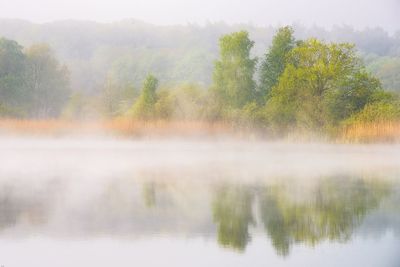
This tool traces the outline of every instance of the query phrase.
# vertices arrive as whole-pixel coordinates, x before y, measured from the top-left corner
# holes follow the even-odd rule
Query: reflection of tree
[[[384,183],[367,181],[366,180],[334,177],[327,179],[323,179],[314,191],[302,200],[295,200],[288,192],[288,188],[281,186],[272,187],[265,190],[260,199],[261,218],[274,246],[279,254],[286,255],[289,253],[290,247],[293,243],[304,242],[314,245],[323,240],[328,240],[345,241],[349,239],[354,230],[362,221],[368,211],[376,207],[382,198],[387,193],[388,188]]]
[[[0,229],[2,229],[16,224],[20,211],[20,204],[14,202],[10,195],[9,190],[4,190],[4,188],[0,188],[2,189],[0,193]]]
[[[155,183],[151,182],[147,183],[144,183],[143,186],[143,196],[146,207],[151,208],[156,206],[156,187]]]
[[[7,228],[16,226],[23,219],[25,224],[28,222],[32,224],[43,223],[48,215],[49,207],[52,202],[48,200],[49,193],[47,187],[45,191],[38,191],[30,188],[27,190],[23,187],[12,186],[7,184],[0,184],[0,231]]]
[[[214,221],[217,225],[218,229],[218,241],[221,245],[233,248],[239,250],[244,250],[249,240],[248,228],[250,223],[253,223],[253,219],[251,207],[252,207],[252,195],[249,189],[247,188],[236,186],[231,186],[227,187],[222,187],[217,190],[213,203],[213,213]]]

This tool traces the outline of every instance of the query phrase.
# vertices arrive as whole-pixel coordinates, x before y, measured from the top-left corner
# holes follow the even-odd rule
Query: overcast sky
[[[334,25],[351,25],[357,28],[374,27],[379,26],[391,32],[395,31],[400,29],[400,0],[0,0],[0,18],[15,18],[24,19],[36,22],[45,22],[68,19],[91,20],[102,22],[116,21],[127,18],[133,18],[156,24],[176,24],[199,23],[223,21],[229,23],[252,23],[256,25],[274,25],[289,24],[297,22],[307,25],[315,25],[327,27]]]

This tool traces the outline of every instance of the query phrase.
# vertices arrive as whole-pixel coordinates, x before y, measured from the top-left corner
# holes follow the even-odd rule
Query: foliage
[[[373,95],[381,90],[380,82],[371,76],[363,70],[363,66],[355,53],[354,46],[346,43],[337,44],[335,43],[327,44],[315,39],[311,39],[304,42],[289,53],[287,66],[276,86],[272,88],[271,97],[267,103],[265,113],[272,127],[286,131],[291,128],[310,130],[326,130],[336,125],[343,119],[360,110],[371,100]]]
[[[150,119],[155,118],[155,106],[157,99],[156,90],[158,86],[158,80],[154,76],[149,74],[144,82],[142,91],[140,95],[137,100],[132,107],[127,113],[134,118],[139,119],[146,120]]]
[[[221,37],[219,44],[220,44],[220,59],[215,64],[215,68],[213,76],[214,83],[212,89],[214,92],[218,103],[223,105],[228,108],[242,108],[247,102],[252,101],[255,97],[255,83],[253,79],[256,63],[256,59],[250,57],[250,49],[254,46],[254,42],[249,39],[247,31],[240,31]]]
[[[0,114],[7,115],[22,115],[17,110],[26,107],[26,101],[27,89],[23,81],[26,71],[26,57],[23,53],[22,48],[17,42],[3,38],[1,38],[0,41],[0,103],[1,109]]]
[[[103,88],[105,77],[112,69],[121,74],[120,78],[132,83],[138,89],[148,73],[152,73],[165,83],[175,85],[181,83],[198,83],[204,86],[209,86],[212,81],[213,63],[218,54],[218,38],[222,35],[241,30],[246,30],[257,44],[254,48],[253,54],[261,58],[271,43],[272,37],[278,28],[270,26],[261,27],[248,24],[230,25],[223,23],[207,23],[201,26],[193,24],[172,26],[158,26],[131,19],[112,23],[99,23],[87,21],[59,21],[43,24],[39,24],[16,20],[0,19],[0,36],[5,36],[27,46],[40,42],[49,43],[55,51],[61,61],[66,63],[71,73],[71,85],[73,90],[85,93],[100,93]],[[348,42],[353,43],[365,54],[371,54],[381,57],[392,57],[400,55],[400,37],[392,35],[379,28],[367,28],[363,30],[357,30],[349,26],[336,26],[331,29],[325,29],[317,26],[307,27],[297,24],[293,24],[297,39],[306,39],[313,37],[332,42]],[[383,77],[374,72],[381,80],[386,87]]]
[[[277,84],[279,78],[283,72],[286,66],[287,58],[288,53],[295,47],[295,40],[293,34],[293,29],[287,26],[279,29],[278,30],[272,41],[272,44],[268,51],[265,55],[260,68],[259,99],[263,100],[269,95],[271,88]]]
[[[27,49],[26,53],[27,59],[27,72],[25,81],[29,90],[30,102],[30,110],[29,112],[33,117],[40,118],[56,117],[60,115],[63,106],[70,94],[69,87],[69,74],[66,66],[61,66],[55,57],[53,52],[48,45],[42,44],[34,45]]]
[[[374,102],[365,106],[361,111],[355,114],[344,123],[348,125],[351,124],[363,123],[380,122],[400,121],[400,102],[388,102],[382,101],[380,102]]]
[[[68,71],[66,67],[59,64],[52,51],[47,45],[42,44],[30,46],[24,54],[21,46],[14,41],[2,38],[0,41],[0,100],[3,110],[7,110],[6,115],[42,118],[57,117],[60,113],[69,95],[69,80]]]
[[[85,89],[76,89],[78,82],[73,81],[74,93],[69,90],[69,72],[65,66],[61,65],[48,45],[44,44],[34,45],[25,50],[15,41],[0,38],[0,116],[35,118],[52,118],[60,116],[64,118],[94,117],[95,112],[109,118],[125,116],[138,120],[163,120],[221,122],[226,125],[269,131],[284,135],[294,131],[315,132],[325,134],[337,133],[343,125],[397,120],[398,103],[395,95],[384,91],[383,88],[397,91],[398,47],[379,44],[379,38],[394,41],[379,31],[374,32],[376,46],[368,47],[355,32],[342,29],[332,30],[339,36],[345,32],[354,43],[362,44],[368,65],[366,69],[353,44],[337,42],[323,42],[314,38],[306,40],[295,40],[293,27],[280,28],[272,39],[273,28],[265,32],[253,27],[246,31],[236,31],[226,35],[230,27],[214,25],[211,36],[205,37],[207,30],[197,29],[199,36],[189,40],[172,30],[162,29],[183,41],[175,48],[177,40],[165,39],[157,34],[145,36],[156,40],[142,39],[146,45],[130,46],[132,40],[112,40],[119,44],[117,49],[112,42],[98,47],[96,41],[92,44],[95,50],[88,49],[80,51],[74,56],[70,48],[65,48],[61,54],[69,53],[74,58],[72,76],[86,75],[85,68],[93,69],[93,73],[85,78]],[[166,83],[158,90],[158,80],[152,75],[148,75],[139,96],[135,89],[137,81],[152,70]],[[257,71],[257,55],[263,53],[271,38],[272,42]],[[211,85],[208,89],[204,85],[209,83],[212,66],[204,63],[216,58]],[[193,75],[200,77],[199,83],[187,83],[185,79],[192,80]],[[92,60],[94,65],[76,67],[86,60]],[[217,47],[211,41],[222,35],[219,41],[219,57]],[[300,29],[300,33],[296,32],[296,37],[308,35]],[[250,35],[262,45],[256,46]],[[259,77],[259,84],[255,83],[254,77]],[[160,47],[151,46],[158,42]]]

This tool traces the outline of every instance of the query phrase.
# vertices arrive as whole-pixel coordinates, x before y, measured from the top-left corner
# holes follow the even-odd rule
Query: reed
[[[380,142],[389,143],[400,142],[400,122],[392,121],[380,121],[382,122],[357,123],[344,127],[339,137],[343,141],[351,143],[367,143]]]
[[[250,127],[242,127],[226,122],[186,121],[172,121],[162,120],[144,121],[121,118],[107,120],[91,121],[49,120],[32,120],[4,119],[0,120],[0,134],[39,135],[57,136],[64,135],[107,135],[129,137],[167,137],[171,136],[182,137],[206,137],[225,136],[245,138],[262,137],[267,138],[266,133],[258,131]],[[389,143],[400,142],[400,122],[394,122],[386,121],[384,122],[356,123],[345,126],[338,132],[337,136],[338,142],[357,143],[373,143],[382,142]],[[299,140],[307,140],[305,137]]]
[[[105,135],[117,135],[129,137],[164,136],[203,136],[228,135],[238,133],[229,123],[219,122],[193,121],[168,121],[164,120],[144,121],[121,118],[108,120],[92,121],[47,120],[30,120],[8,119],[0,120],[0,133],[5,134],[38,135],[49,135],[54,136],[72,134]]]
[[[174,135],[179,136],[209,136],[227,134],[231,134],[234,132],[232,128],[228,123],[218,122],[194,121],[172,121],[162,120],[144,121],[121,118],[105,121],[102,124],[103,129],[109,133],[118,134],[126,136],[170,136]]]

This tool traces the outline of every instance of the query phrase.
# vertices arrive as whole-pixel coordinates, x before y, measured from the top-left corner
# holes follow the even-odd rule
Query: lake
[[[400,145],[364,145],[275,143],[258,141],[218,140],[127,140],[108,138],[39,138],[1,137],[0,143],[0,265],[5,267],[26,266],[277,266],[343,266],[400,267]]]

